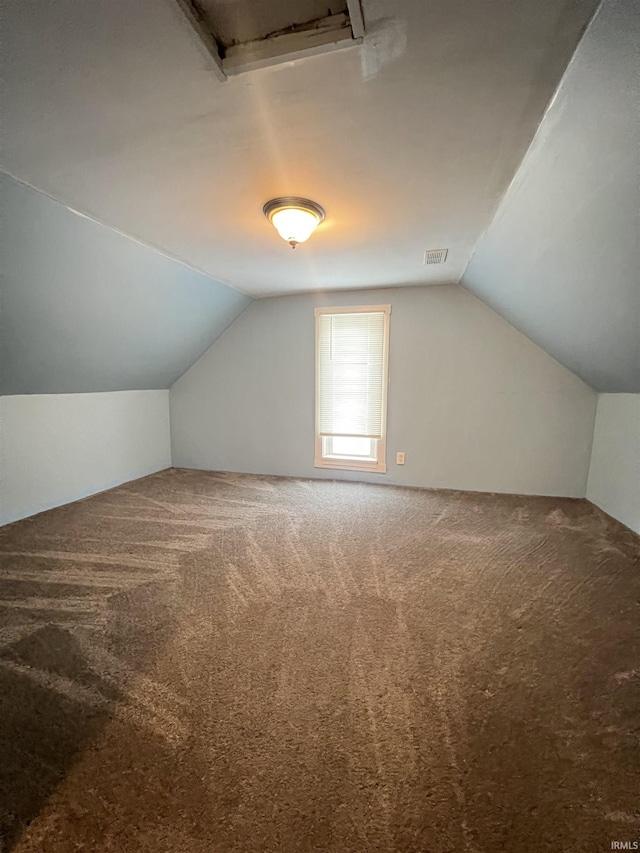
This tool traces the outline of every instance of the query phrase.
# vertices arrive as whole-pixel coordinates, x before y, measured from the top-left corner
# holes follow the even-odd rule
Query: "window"
[[[356,307],[316,309],[316,422],[315,467],[386,472],[386,410],[390,305]]]

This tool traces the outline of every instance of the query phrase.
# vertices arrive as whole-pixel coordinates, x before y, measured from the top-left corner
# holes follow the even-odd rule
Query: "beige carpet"
[[[640,540],[583,500],[495,496],[172,470],[0,530],[0,824],[6,846],[22,853],[100,851],[171,853],[372,853],[596,853],[638,838],[640,779]]]

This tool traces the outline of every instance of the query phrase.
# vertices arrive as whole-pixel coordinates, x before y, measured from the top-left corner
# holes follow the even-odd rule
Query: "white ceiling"
[[[363,46],[249,73],[219,84],[171,0],[49,0],[4,0],[4,170],[60,200],[252,295],[387,285],[457,282],[524,154],[553,91],[597,2],[590,0],[363,0],[368,35]],[[292,252],[260,213],[264,202],[275,195],[307,195],[327,208],[327,217],[309,243]],[[424,249],[449,247],[445,266],[423,266]]]

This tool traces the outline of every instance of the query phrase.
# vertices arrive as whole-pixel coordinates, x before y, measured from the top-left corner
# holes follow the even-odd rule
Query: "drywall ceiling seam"
[[[4,174],[17,183],[41,195],[62,206],[73,214],[86,219],[108,229],[133,242],[185,267],[235,291],[254,300],[254,296],[240,287],[213,276],[204,270],[176,255],[170,253],[163,249],[136,236],[126,232],[90,213],[75,207],[6,170],[0,170],[0,174]]]
[[[587,33],[600,13],[604,0],[600,0],[591,17],[584,27],[573,54],[562,75],[546,107],[532,138],[523,155],[510,181],[497,202],[490,220],[477,239],[458,283],[464,286],[464,278],[478,248],[498,217],[511,190],[517,182],[522,166],[535,143],[547,116],[557,98],[564,81],[576,59],[580,47]]]

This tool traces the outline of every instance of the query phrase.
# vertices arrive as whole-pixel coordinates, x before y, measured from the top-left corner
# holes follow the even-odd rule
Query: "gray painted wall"
[[[169,413],[168,390],[100,393],[9,396],[0,397],[0,524],[7,523],[90,495],[170,466]]]
[[[198,358],[249,303],[248,297],[79,214],[6,176],[0,175],[2,210],[0,255],[2,266],[1,298],[2,322],[0,341],[0,394],[9,395],[167,388]]]
[[[587,491],[587,498],[606,512],[619,520],[640,535],[640,394],[601,394],[598,401],[591,462]]]
[[[485,237],[481,240],[463,278],[463,284],[594,388],[601,391],[640,391],[640,126],[638,108],[640,93],[640,5],[637,0],[605,0],[583,39],[532,144]]]
[[[312,477],[324,477],[473,490],[574,496],[585,495],[597,398],[596,393],[464,289],[458,285],[284,297],[256,301],[170,390],[173,466]],[[391,303],[388,447],[389,467],[387,475],[358,474],[314,468],[314,306],[372,304]],[[406,452],[406,466],[395,465],[396,451]]]

